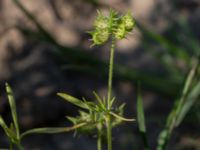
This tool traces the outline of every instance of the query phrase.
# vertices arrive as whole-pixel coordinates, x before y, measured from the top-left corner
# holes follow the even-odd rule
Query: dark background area
[[[193,60],[197,55],[200,50],[198,46],[200,38],[200,0],[194,0],[112,0],[108,1],[88,0],[22,0],[20,1],[25,7],[40,23],[38,27],[12,0],[0,0],[0,113],[8,123],[11,119],[10,108],[6,97],[4,84],[7,82],[11,85],[15,95],[20,126],[22,131],[32,128],[39,127],[44,127],[71,126],[70,122],[64,116],[76,116],[78,111],[76,107],[64,101],[55,94],[58,92],[65,92],[69,94],[80,98],[85,96],[89,99],[93,99],[92,91],[96,91],[102,96],[106,94],[107,84],[107,63],[109,56],[109,43],[103,46],[90,47],[91,43],[89,34],[86,32],[93,28],[92,23],[97,13],[97,8],[107,14],[110,7],[115,9],[122,13],[130,10],[137,22],[137,26],[127,39],[117,42],[115,60],[116,64],[122,64],[114,71],[114,93],[119,103],[126,102],[125,116],[131,118],[136,116],[136,96],[137,98],[136,85],[137,81],[141,81],[142,92],[146,117],[147,127],[147,132],[151,147],[155,149],[159,133],[165,125],[166,118],[172,107],[175,100],[180,94],[184,80]],[[92,150],[96,149],[95,136],[81,135],[73,136],[73,132],[60,134],[50,135],[32,135],[28,137],[22,142],[26,150]],[[199,103],[197,100],[196,104],[189,113],[184,121],[175,131],[170,139],[169,150],[200,150],[200,132],[199,128],[200,120],[200,114]],[[125,123],[114,130],[113,137],[114,150],[140,150],[142,146],[141,138],[136,123]],[[0,148],[8,147],[8,141],[2,129],[0,129]],[[188,55],[178,58],[177,50],[170,52],[174,48],[185,49]],[[40,29],[40,24],[45,30],[45,32]],[[185,25],[183,20],[188,24]]]

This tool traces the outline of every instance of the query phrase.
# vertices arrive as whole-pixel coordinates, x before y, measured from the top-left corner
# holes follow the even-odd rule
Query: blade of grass
[[[196,61],[192,68],[191,69],[186,79],[182,94],[180,98],[175,101],[175,104],[173,108],[168,116],[167,121],[165,127],[161,132],[159,136],[158,141],[157,150],[165,150],[167,148],[167,144],[171,135],[172,132],[175,127],[180,124],[182,120],[185,115],[181,114],[182,113],[182,109],[187,99],[187,95],[189,94],[193,79],[194,79],[195,73],[198,67],[199,61]],[[177,121],[178,119],[178,123]]]
[[[3,118],[2,117],[1,115],[0,118],[0,125],[4,130],[7,129],[8,129],[8,128]]]
[[[10,134],[9,129],[4,120],[1,115],[0,117],[0,125],[3,129],[8,137],[10,137]]]
[[[140,88],[138,85],[137,100],[137,118],[139,127],[139,131],[142,137],[144,145],[144,149],[146,150],[150,150],[150,148],[148,142],[145,123],[145,118],[143,105],[141,93]]]
[[[183,113],[182,111],[183,107],[190,103],[192,97],[193,98],[196,100],[196,99],[199,93],[198,94],[199,90],[198,84],[194,89],[194,90],[191,91],[193,80],[197,71],[199,64],[199,60],[196,60],[196,61],[193,65],[192,69],[191,69],[189,74],[186,80],[184,88],[182,94],[181,98],[176,109],[176,121],[177,123],[175,123],[177,127],[181,122],[181,119],[182,121],[185,115],[186,111]],[[178,119],[178,122],[177,121]]]
[[[0,115],[0,125],[3,129],[5,133],[11,142],[12,143],[18,143],[18,140],[14,132],[14,131],[9,128],[8,127],[2,117]]]
[[[29,130],[21,134],[21,138],[22,138],[28,135],[33,134],[52,134],[59,133],[68,132],[79,128],[87,124],[85,123],[81,123],[76,125],[75,125],[71,127],[56,127],[58,128],[54,127],[56,128],[52,127],[48,128],[49,127],[45,128],[37,128]]]
[[[200,96],[200,80],[195,87],[193,89],[188,96],[186,101],[182,107],[180,111],[180,113],[178,117],[177,116],[176,126],[180,125],[181,121],[182,122],[186,115],[189,111],[193,105]]]
[[[17,136],[18,140],[20,140],[20,132],[18,122],[16,107],[16,105],[13,92],[11,88],[7,82],[6,85],[6,90],[9,103],[11,109],[11,113],[12,115],[13,121]]]

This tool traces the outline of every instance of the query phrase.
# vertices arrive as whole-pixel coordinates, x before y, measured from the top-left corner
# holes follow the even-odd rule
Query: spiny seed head
[[[96,30],[96,31],[92,33],[92,38],[94,45],[100,45],[106,42],[109,38],[109,34],[108,30],[104,29],[105,30]]]
[[[125,37],[127,34],[127,32],[124,24],[122,22],[121,25],[120,23],[114,33],[114,37],[117,39],[121,39],[125,38]]]
[[[108,28],[108,18],[104,16],[103,15],[102,13],[98,11],[98,15],[94,23],[94,25],[95,29],[99,30],[103,29],[103,30]]]
[[[135,25],[135,22],[133,18],[132,17],[130,12],[127,13],[123,16],[119,16],[118,12],[111,9],[108,16],[104,16],[100,11],[98,11],[98,15],[94,23],[94,31],[90,32],[92,36],[93,45],[100,45],[108,41],[108,40],[110,36],[115,38],[116,39],[124,39],[129,32],[131,32],[131,31]]]
[[[125,14],[121,19],[125,26],[126,30],[130,32],[133,28],[135,26],[135,22],[133,18],[134,17],[132,17],[130,12],[129,12]]]

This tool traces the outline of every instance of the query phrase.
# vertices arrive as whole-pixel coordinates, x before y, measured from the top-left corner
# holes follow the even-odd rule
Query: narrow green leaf
[[[135,119],[131,119],[125,118],[119,115],[112,112],[110,112],[111,115],[119,119],[119,120],[126,121],[135,121]]]
[[[147,138],[146,130],[145,121],[144,111],[142,99],[140,88],[138,85],[137,100],[137,117],[139,129],[139,131],[142,137],[144,144],[144,148],[145,150],[149,150],[150,149],[149,146]]]
[[[175,126],[178,126],[185,116],[187,111],[188,112],[189,110],[189,109],[192,105],[189,106],[188,104],[189,104],[192,98],[194,102],[195,101],[199,94],[199,85],[197,84],[198,85],[194,87],[192,91],[191,89],[192,89],[193,78],[194,79],[196,71],[197,71],[199,64],[199,60],[196,60],[188,75],[186,80],[185,83],[181,97],[178,103],[178,105],[176,109],[176,113],[175,120],[176,118]],[[184,108],[185,109],[183,112],[183,107],[185,106],[188,105],[188,110],[187,110]]]
[[[20,139],[20,132],[18,122],[17,114],[16,110],[16,106],[13,92],[11,88],[7,82],[6,85],[6,90],[9,103],[11,110],[13,121],[14,125],[16,130],[17,138]]]
[[[124,111],[124,106],[125,108],[126,103],[122,103],[119,107],[119,111],[122,112]]]
[[[2,117],[0,115],[0,125],[3,129],[5,133],[10,140],[15,143],[17,143],[18,140],[14,132],[14,131],[9,128],[8,127]]]
[[[199,63],[200,62],[196,61],[189,73],[185,81],[182,94],[180,98],[176,100],[174,106],[171,111],[169,115],[168,116],[167,121],[165,127],[160,134],[158,141],[158,143],[157,150],[164,150],[167,148],[167,144],[171,135],[172,132],[174,128],[178,126],[181,122],[185,116],[188,111],[184,107],[184,104],[186,107],[191,99],[189,99],[188,100],[188,96],[191,98],[193,97],[191,97],[190,97],[193,92],[193,96],[195,95],[196,96],[198,92],[195,92],[199,90],[199,86],[196,91],[191,91],[191,87],[193,82],[194,76],[195,78],[195,73],[198,67]],[[184,110],[182,109],[184,108]]]
[[[166,126],[161,132],[158,138],[158,144],[156,150],[165,150],[166,149],[170,134],[170,131]]]
[[[105,109],[106,107],[103,100],[102,100],[98,94],[94,91],[93,92],[93,93],[95,97],[98,101],[101,107]]]
[[[75,123],[76,125],[79,120],[79,118],[68,116],[65,117],[75,125]]]
[[[200,95],[200,82],[198,82],[198,83],[189,94],[186,101],[182,107],[180,113],[177,118],[176,122],[176,126],[178,126],[182,121],[185,117],[186,115],[189,111],[193,105]]]
[[[3,118],[2,117],[1,115],[0,118],[0,126],[4,129],[8,128]]]
[[[49,127],[45,128],[37,128],[29,130],[23,133],[22,132],[21,138],[25,137],[26,136],[32,134],[52,134],[59,133],[68,132],[74,130],[83,126],[87,124],[85,123],[82,123],[75,125],[71,127],[54,127],[56,128],[52,127],[48,128]]]
[[[72,96],[65,93],[57,93],[57,95],[61,97],[65,100],[66,100],[71,103],[79,107],[86,109],[88,109],[88,105],[87,105],[82,101]]]
[[[115,97],[113,97],[110,101],[110,105],[112,108],[114,101],[115,103]]]
[[[139,126],[139,128],[140,132],[144,132],[145,134],[146,130],[145,121],[144,112],[142,98],[140,91],[141,90],[138,90],[137,101],[137,118]]]

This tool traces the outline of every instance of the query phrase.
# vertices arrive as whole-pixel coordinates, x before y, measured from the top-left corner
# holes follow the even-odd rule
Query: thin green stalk
[[[97,149],[100,150],[102,150],[102,130],[101,132],[102,129],[101,124],[99,124],[98,133],[97,145]]]
[[[9,148],[10,146],[10,150],[13,150],[13,145],[11,141],[10,140]]]
[[[24,150],[23,145],[22,147],[21,143],[18,143],[17,146],[18,150]]]
[[[102,143],[101,145],[102,142],[101,135],[98,134],[97,147],[98,150],[102,150]]]
[[[113,38],[112,40],[110,52],[110,56],[109,69],[108,86],[108,92],[107,97],[108,95],[107,103],[107,107],[108,111],[110,111],[111,107],[111,103],[112,91],[112,85],[113,73],[114,57],[114,55],[115,41]],[[112,131],[111,118],[110,113],[108,113],[107,116],[106,127],[107,125],[107,142],[108,150],[112,150]]]
[[[107,123],[106,121],[107,127],[107,150],[112,150],[112,128],[110,114],[107,116]]]
[[[114,55],[115,41],[113,38],[112,40],[110,52],[110,57],[109,61],[110,59],[109,66],[109,71],[108,86],[108,96],[107,107],[109,110],[111,106],[110,105],[112,93],[112,85],[113,71],[114,59]]]

